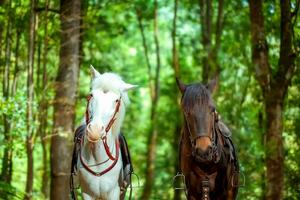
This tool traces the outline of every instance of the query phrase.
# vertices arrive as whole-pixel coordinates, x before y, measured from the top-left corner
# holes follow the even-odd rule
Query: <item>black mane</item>
[[[194,106],[196,104],[203,107],[203,108],[208,107],[211,105],[213,105],[213,101],[212,101],[210,92],[209,91],[206,87],[206,86],[199,83],[195,83],[195,84],[188,85],[186,89],[182,98],[182,105],[185,111],[190,111]]]

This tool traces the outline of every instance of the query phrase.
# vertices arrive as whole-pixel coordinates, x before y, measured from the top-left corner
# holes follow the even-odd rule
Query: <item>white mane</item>
[[[91,85],[92,87],[92,89],[101,89],[105,91],[111,91],[115,93],[120,94],[122,95],[122,99],[126,106],[130,103],[127,93],[128,92],[123,92],[123,88],[126,83],[124,82],[120,76],[114,73],[108,72],[109,73],[104,73],[95,77],[92,81]]]

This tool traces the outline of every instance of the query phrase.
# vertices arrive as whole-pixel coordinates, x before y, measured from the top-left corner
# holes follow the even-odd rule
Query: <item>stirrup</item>
[[[234,172],[231,178],[231,186],[234,187],[244,187],[245,185],[245,177],[244,173],[238,172]],[[238,182],[236,184],[236,177],[238,178]],[[242,176],[242,181],[240,185],[240,179]],[[241,177],[239,176],[242,175]]]
[[[140,181],[139,177],[136,173],[132,172],[131,171],[131,175],[133,175],[137,178],[138,185],[136,186],[132,186],[132,188],[142,188],[141,184],[140,186]],[[132,176],[132,177],[133,177],[134,176]],[[131,177],[131,179],[132,179],[132,178]],[[132,183],[132,180],[131,181]]]
[[[174,190],[186,190],[186,186],[185,177],[183,173],[179,172],[177,172],[177,173],[173,178],[173,186]],[[180,178],[182,179],[183,187],[176,187],[175,185],[175,181],[179,178]]]

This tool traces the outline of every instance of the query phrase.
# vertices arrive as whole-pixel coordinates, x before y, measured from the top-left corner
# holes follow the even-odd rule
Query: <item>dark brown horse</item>
[[[180,146],[180,168],[185,178],[187,199],[192,200],[207,200],[211,199],[216,200],[229,200],[236,199],[238,190],[239,166],[235,148],[230,137],[231,133],[224,123],[219,120],[211,95],[217,82],[213,79],[209,84],[203,85],[199,83],[186,85],[177,79],[177,84],[182,94],[181,106],[184,116],[184,123],[181,135]]]

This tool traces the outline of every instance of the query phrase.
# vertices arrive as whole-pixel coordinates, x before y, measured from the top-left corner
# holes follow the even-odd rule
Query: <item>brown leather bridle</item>
[[[116,116],[119,111],[121,104],[121,100],[122,96],[120,95],[119,99],[116,100],[117,103],[115,108],[114,113],[108,124],[105,129],[105,135],[101,137],[101,139],[105,149],[105,151],[110,160],[112,160],[113,161],[111,165],[107,168],[100,172],[96,172],[91,169],[90,166],[85,163],[82,156],[81,152],[81,148],[83,144],[84,139],[82,138],[80,142],[80,160],[84,168],[88,171],[95,176],[101,176],[106,173],[110,171],[116,164],[119,158],[119,152],[120,148],[119,147],[119,142],[117,137],[115,141],[116,151],[116,156],[114,157],[111,152],[107,143],[107,135],[109,131],[113,125],[116,119]],[[93,96],[91,93],[87,98],[87,106],[85,114],[86,120],[86,124],[87,126],[90,122],[89,105],[91,100]],[[95,165],[99,165],[103,164],[109,160],[106,160],[106,161]],[[91,142],[98,142],[98,139],[97,141],[93,141],[89,140]]]
[[[213,114],[212,131],[212,135],[210,136],[197,136],[193,138],[192,135],[192,134],[187,117],[185,113],[184,112],[184,117],[187,128],[189,133],[190,143],[192,147],[194,154],[195,140],[201,137],[208,137],[210,140],[212,144],[211,149],[210,147],[208,155],[208,160],[212,160],[215,162],[213,163],[218,163],[220,159],[220,147],[218,147],[217,135],[216,128],[216,123],[218,122],[219,118],[218,114],[216,110],[215,110],[211,113]],[[201,158],[204,160],[207,158]]]

